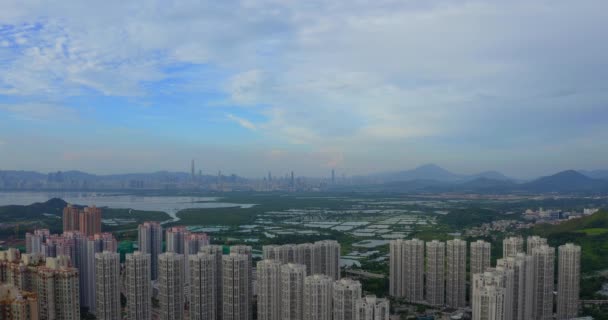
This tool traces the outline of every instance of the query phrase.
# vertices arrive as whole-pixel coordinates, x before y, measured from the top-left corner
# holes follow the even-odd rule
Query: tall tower
[[[534,306],[533,314],[533,318],[539,320],[550,320],[553,316],[553,302],[554,278],[555,248],[543,245],[534,249],[532,253],[534,260],[534,298],[533,302]]]
[[[472,282],[473,291],[472,302],[472,320],[505,320],[512,319],[512,292],[513,271],[498,267],[500,268],[489,268],[483,273],[474,274]]]
[[[249,320],[252,316],[249,314],[251,310],[251,301],[249,297],[251,282],[249,275],[252,273],[247,269],[250,265],[249,258],[246,254],[231,253],[222,257],[223,267],[223,320]]]
[[[532,256],[519,253],[514,257],[509,257],[497,260],[497,266],[506,269],[513,270],[513,276],[512,305],[513,309],[512,314],[514,320],[525,320],[533,318],[532,317],[533,285],[533,260]]]
[[[490,266],[491,256],[491,243],[481,240],[477,240],[476,242],[470,242],[470,274],[473,275],[478,273],[482,273]]]
[[[305,278],[304,283],[304,320],[332,320],[332,315],[333,284],[334,280],[330,277],[325,275],[317,274]]]
[[[126,283],[125,283],[127,299],[127,318],[130,320],[147,319],[151,319],[151,302],[152,294],[150,273],[151,263],[151,255],[136,250],[133,254],[126,254],[125,266],[126,276]]]
[[[564,320],[574,318],[578,315],[578,311],[580,284],[580,269],[581,247],[572,243],[568,243],[559,247],[558,252],[558,281],[557,304],[557,320]]]
[[[189,256],[191,287],[190,312],[190,319],[195,320],[215,320],[219,319],[216,314],[217,310],[217,278],[218,274],[217,270],[218,264],[217,262],[218,258],[216,254],[200,252],[197,254],[193,254]]]
[[[332,185],[335,185],[335,169],[332,169],[331,174],[331,179]]]
[[[204,233],[192,233],[187,236],[186,241],[186,247],[188,251],[187,254],[197,254],[200,250],[203,247],[210,244],[210,241],[208,235]]]
[[[96,293],[96,318],[102,320],[112,320],[121,318],[120,289],[121,280],[120,279],[120,259],[119,254],[114,252],[105,251],[95,255]]]
[[[37,292],[39,303],[39,310],[41,319],[74,320],[80,320],[79,287],[79,278],[77,269],[66,266],[60,262],[61,258],[47,258],[45,266],[38,267],[37,288]]]
[[[398,239],[390,241],[389,248],[389,294],[394,297],[405,297],[405,287],[404,282],[405,280],[403,266],[404,268],[404,261],[405,257],[403,256],[405,243],[403,239]]]
[[[191,178],[193,182],[195,179],[195,161],[193,158],[191,161]]]
[[[404,240],[404,254],[403,252],[404,260],[403,269],[405,281],[404,280],[405,288],[405,299],[410,302],[424,302],[424,241],[418,239]]]
[[[511,257],[515,256],[517,253],[523,253],[523,245],[524,243],[523,238],[519,237],[508,237],[510,238],[505,238],[503,241],[503,257]]]
[[[215,300],[216,312],[216,319],[222,319],[223,305],[222,303],[223,299],[223,274],[222,276],[223,264],[222,258],[223,256],[223,250],[222,246],[216,245],[209,245],[201,248],[199,252],[208,255],[213,255],[216,263],[216,271],[215,282],[216,296]]]
[[[257,320],[281,320],[281,302],[282,298],[281,283],[281,262],[274,260],[263,260],[257,263],[257,310]]]
[[[466,268],[467,246],[466,241],[459,239],[454,239],[447,241],[447,282],[446,286],[447,298],[447,305],[454,308],[466,307]]]
[[[253,268],[252,255],[252,246],[238,245],[230,247],[230,253],[234,253],[243,255],[247,256],[247,263],[246,270],[248,274],[247,278],[249,282],[247,285],[248,291],[248,302],[247,304],[248,310],[247,312],[249,320],[251,320],[253,316],[253,276],[252,272]]]
[[[356,314],[356,303],[361,298],[362,290],[360,282],[349,279],[342,279],[335,282],[333,288],[333,320],[355,320]]]
[[[443,306],[445,302],[445,252],[446,254],[445,243],[435,240],[432,241],[426,243],[427,264],[426,281],[426,302],[433,306]]]
[[[151,259],[151,266],[150,270],[151,274],[151,279],[154,280],[158,279],[158,255],[162,253],[162,240],[163,236],[162,231],[162,227],[159,222],[155,222],[149,221],[139,225],[138,230],[138,241],[139,249],[142,253],[149,254]]]
[[[331,240],[324,240],[322,241],[318,241],[314,243],[312,254],[312,274],[323,274],[331,276],[336,280],[340,279],[340,269],[339,265],[340,253],[340,245],[337,241]]]
[[[187,259],[189,252],[188,244],[189,246],[188,238],[190,237],[190,233],[185,226],[174,226],[166,230],[166,251],[175,253],[179,254],[184,260],[181,266],[185,269],[180,274],[183,278],[183,288],[186,294],[189,292],[189,277],[190,279],[189,265]]]
[[[306,266],[301,264],[294,264],[290,263],[281,266],[281,285],[282,291],[281,308],[282,320],[302,320],[303,312],[304,279],[306,276]]]
[[[379,299],[372,295],[373,296],[367,296],[358,300],[356,306],[356,315],[355,320],[389,320],[390,312],[390,305],[388,299]]]
[[[527,239],[527,254],[532,254],[532,252],[534,248],[539,247],[543,245],[547,245],[547,239],[537,236],[529,236]]]
[[[184,261],[183,255],[172,252],[167,252],[159,255],[159,290],[160,320],[180,320],[184,318],[184,303],[185,305],[183,275],[184,269],[183,265]]]

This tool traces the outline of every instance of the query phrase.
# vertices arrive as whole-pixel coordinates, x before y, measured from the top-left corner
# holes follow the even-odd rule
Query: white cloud
[[[230,120],[235,122],[241,126],[242,127],[253,131],[257,130],[257,126],[255,124],[248,120],[241,117],[236,116],[231,114],[227,114],[226,117]]]
[[[78,112],[71,108],[57,105],[40,103],[29,103],[25,104],[0,104],[0,110],[8,112],[13,115],[13,116],[23,120],[54,120],[73,121],[79,118]]]

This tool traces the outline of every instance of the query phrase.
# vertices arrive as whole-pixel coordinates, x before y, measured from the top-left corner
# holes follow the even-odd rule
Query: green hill
[[[576,243],[582,247],[581,265],[583,272],[589,272],[608,269],[608,211],[603,210],[591,215],[579,219],[575,219],[556,225],[551,225],[545,224],[536,226],[533,231],[536,234],[547,238],[550,244],[556,246],[569,242]]]

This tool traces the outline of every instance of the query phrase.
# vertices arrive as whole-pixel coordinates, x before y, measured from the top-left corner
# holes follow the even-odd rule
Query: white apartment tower
[[[473,275],[478,273],[482,273],[490,266],[491,258],[491,243],[481,240],[477,240],[476,242],[470,242],[470,274]]]
[[[251,280],[249,277],[251,273],[250,267],[250,259],[247,254],[231,253],[222,257],[223,268],[222,272],[223,280],[223,298],[222,302],[223,306],[223,320],[248,320],[252,317],[250,316],[251,306],[250,294]]]
[[[554,272],[555,248],[543,245],[534,249],[532,253],[534,264],[533,268],[534,272],[533,313],[533,318],[537,320],[549,320],[553,318],[553,302],[554,280]]]
[[[547,240],[548,239],[537,236],[531,236],[527,237],[527,249],[526,253],[528,254],[532,254],[532,251],[537,247],[539,247],[543,245],[547,245]]]
[[[340,268],[339,264],[340,254],[340,245],[337,241],[331,240],[322,240],[314,243],[312,254],[312,270],[311,274],[324,274],[332,277],[336,280],[340,279]]]
[[[172,252],[167,252],[159,255],[159,290],[160,320],[180,320],[184,318],[184,306],[185,302],[184,291],[184,277],[182,273],[184,272],[184,260],[183,255]]]
[[[222,285],[223,287],[223,275],[222,277],[223,264],[222,260],[223,254],[223,250],[222,246],[216,245],[208,245],[201,248],[199,252],[206,254],[215,256],[216,266],[216,278],[215,276],[216,284],[215,283],[216,295],[215,302],[216,308],[216,319],[222,319],[223,306],[222,302],[223,296]]]
[[[580,286],[580,269],[581,247],[571,243],[569,243],[558,247],[558,279],[557,302],[557,320],[563,320],[570,319],[576,317],[578,313],[579,296]]]
[[[512,319],[512,309],[513,271],[500,267],[487,269],[484,273],[480,273],[473,275],[472,286],[473,290],[472,303],[472,320],[508,320]]]
[[[281,262],[277,260],[263,260],[257,263],[257,320],[281,320],[281,301],[282,297],[281,286]]]
[[[426,243],[427,266],[426,277],[426,302],[433,306],[443,306],[445,303],[445,255],[446,251],[444,242],[434,240]]]
[[[316,274],[305,278],[304,283],[304,320],[332,320],[333,282],[334,282],[333,278],[326,275]]]
[[[405,287],[403,282],[405,278],[403,270],[403,263],[404,259],[403,254],[404,248],[404,240],[400,239],[390,241],[389,248],[389,294],[394,297],[405,297]]]
[[[522,253],[523,251],[523,245],[524,243],[523,238],[519,237],[508,237],[510,238],[505,238],[503,241],[503,257],[510,257],[514,256],[518,253]]]
[[[446,291],[446,304],[451,307],[455,308],[466,307],[466,268],[467,246],[466,241],[459,239],[455,239],[447,241],[447,268]]]
[[[512,314],[513,320],[525,320],[532,319],[533,293],[534,284],[533,275],[533,260],[532,256],[519,253],[514,257],[509,257],[497,260],[497,266],[514,271],[513,272],[513,287],[511,299],[512,301]]]
[[[217,269],[218,265],[218,256],[212,253],[199,252],[198,254],[189,255],[189,264],[191,285],[190,286],[191,291],[190,304],[190,319],[195,320],[217,320],[217,292],[219,289],[217,279],[218,273]]]
[[[281,272],[280,276],[281,280],[281,308],[282,320],[303,320],[304,289],[304,280],[306,276],[306,266],[301,264],[294,264],[290,263],[281,266]]]
[[[354,320],[356,316],[356,311],[357,301],[361,298],[362,292],[362,288],[360,282],[350,279],[345,278],[334,282],[333,289],[333,320]]]
[[[367,296],[358,300],[356,304],[356,309],[355,320],[389,320],[390,309],[390,305],[388,300],[384,299],[379,299],[372,295],[371,296]]]
[[[406,240],[391,240],[390,247],[390,295],[397,297],[403,297],[410,302],[424,302],[424,241],[418,239]]]
[[[253,273],[252,250],[252,246],[243,245],[230,246],[230,253],[240,254],[248,256],[247,262],[248,280],[249,282],[247,286],[248,288],[248,306],[247,304],[248,309],[247,313],[250,320],[252,319],[253,315]]]
[[[114,252],[105,251],[95,255],[95,274],[96,280],[95,284],[96,292],[96,318],[102,320],[113,320],[121,318],[120,289],[121,282],[120,275],[120,258],[118,253]]]
[[[159,222],[145,222],[138,226],[138,239],[139,251],[145,254],[150,254],[151,266],[150,271],[152,280],[158,280],[158,255],[162,253],[162,240],[163,238],[162,227]]]
[[[150,254],[139,251],[135,251],[134,253],[126,255],[125,264],[125,284],[127,303],[127,319],[131,320],[146,319],[151,319],[152,315],[151,304],[152,293],[151,282],[151,258]]]

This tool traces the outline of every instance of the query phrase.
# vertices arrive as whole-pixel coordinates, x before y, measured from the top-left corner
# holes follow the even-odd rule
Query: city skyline
[[[71,169],[100,173],[167,170],[184,167],[185,159],[196,158],[207,172],[234,172],[251,178],[271,169],[277,172],[297,171],[306,176],[326,175],[333,167],[349,175],[405,169],[426,163],[438,163],[460,173],[495,169],[514,177],[539,176],[567,169],[602,169],[608,158],[606,91],[603,87],[607,77],[604,34],[606,3],[598,0],[586,0],[575,3],[472,1],[429,1],[422,3],[387,0],[380,3],[337,1],[304,3],[255,1],[214,4],[203,2],[174,4],[162,2],[91,4],[67,1],[52,5],[11,1],[2,7],[0,35],[0,153],[12,156],[0,158],[0,168],[51,171]]]

